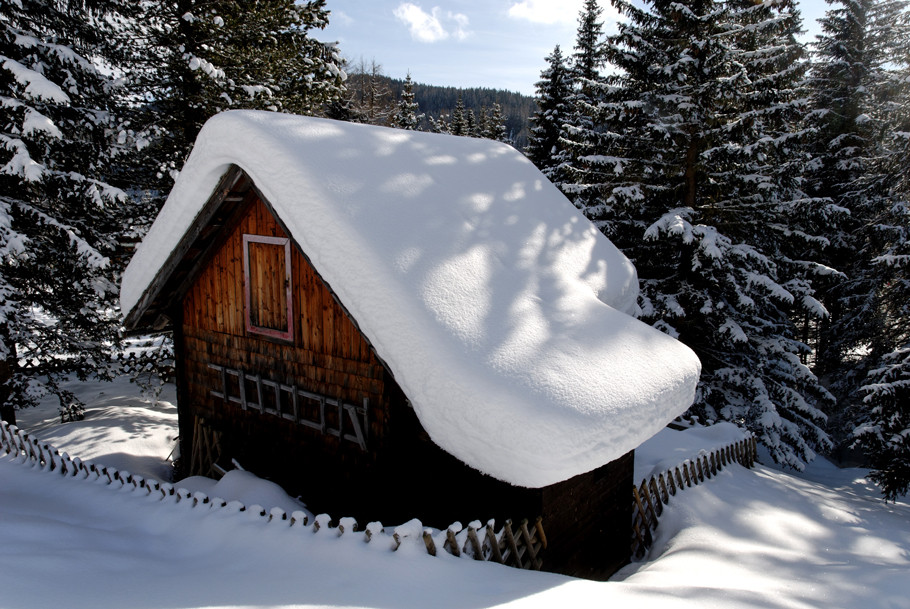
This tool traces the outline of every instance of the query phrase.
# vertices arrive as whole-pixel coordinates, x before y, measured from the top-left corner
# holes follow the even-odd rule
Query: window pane
[[[287,339],[292,339],[288,297],[290,276],[289,259],[289,240],[262,236],[244,235],[246,287],[247,291],[247,329],[252,332],[261,333]]]

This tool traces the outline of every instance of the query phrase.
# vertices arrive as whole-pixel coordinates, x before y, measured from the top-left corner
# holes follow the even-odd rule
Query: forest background
[[[685,417],[702,425],[731,420],[755,434],[777,462],[800,469],[818,453],[859,454],[888,499],[910,488],[910,104],[910,17],[906,0],[832,0],[814,44],[800,44],[801,17],[792,0],[610,1],[624,18],[616,34],[605,36],[597,0],[585,0],[573,49],[553,49],[532,100],[505,92],[443,89],[387,79],[376,62],[350,64],[338,47],[313,37],[331,18],[325,0],[164,0],[3,0],[0,11],[0,417],[15,421],[15,411],[54,393],[64,418],[81,416],[82,404],[61,382],[67,378],[167,371],[169,352],[149,352],[145,359],[123,355],[117,298],[120,272],[163,202],[204,121],[215,113],[234,108],[253,108],[502,140],[519,148],[637,265],[641,286],[641,318],[694,348],[704,367],[695,402]]]

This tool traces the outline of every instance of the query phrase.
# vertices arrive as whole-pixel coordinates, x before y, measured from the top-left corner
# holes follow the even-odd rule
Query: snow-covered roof
[[[228,168],[235,164],[246,172],[395,376],[433,442],[470,466],[512,484],[538,488],[589,471],[634,449],[690,405],[701,366],[695,355],[681,343],[633,318],[639,286],[634,267],[525,157],[511,147],[493,141],[393,129],[266,112],[231,111],[208,120],[162,211],[124,273],[121,296],[123,313],[134,318],[182,241]]]

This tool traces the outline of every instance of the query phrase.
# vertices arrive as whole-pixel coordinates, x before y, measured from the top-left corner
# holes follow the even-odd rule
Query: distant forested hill
[[[479,117],[481,111],[490,109],[494,103],[499,103],[506,118],[506,127],[515,147],[523,151],[528,141],[528,127],[530,118],[536,109],[534,98],[514,92],[485,88],[473,88],[461,89],[453,87],[445,87],[414,83],[413,89],[420,111],[436,119],[443,115],[451,115],[455,107],[458,96],[462,97],[465,108],[470,109]],[[389,79],[388,84],[395,100],[399,99],[405,80]],[[420,128],[429,128],[425,118]]]

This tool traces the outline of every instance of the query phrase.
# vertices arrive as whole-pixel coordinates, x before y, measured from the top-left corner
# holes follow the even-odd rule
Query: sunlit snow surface
[[[633,265],[518,151],[500,142],[392,129],[265,112],[234,111],[217,116],[206,124],[163,210],[125,272],[121,297],[125,313],[138,303],[231,163],[246,171],[392,371],[431,438],[446,451],[485,473],[520,486],[544,486],[595,468],[635,448],[692,403],[700,363],[687,347],[628,315],[635,311],[638,285]]]
[[[628,566],[612,582],[596,583],[440,555],[434,558],[416,548],[395,552],[331,533],[289,532],[285,526],[247,515],[168,505],[96,483],[67,479],[0,458],[0,608],[65,607],[69,609],[321,608],[440,609],[522,608],[751,609],[791,608],[900,609],[910,607],[910,505],[905,501],[885,505],[863,478],[864,470],[840,470],[823,461],[810,464],[807,474],[797,477],[762,466],[750,471],[733,464],[714,478],[679,494],[662,516],[655,544],[646,561]],[[96,411],[91,396],[110,386],[103,385],[76,392],[90,403],[86,421],[45,428],[42,435],[53,432],[61,449],[80,456],[89,447],[100,447],[106,433],[117,441],[120,452],[138,451],[140,464],[164,459],[165,453],[150,454],[150,444],[129,429],[146,414],[142,398],[128,395],[125,408]],[[639,467],[647,471],[691,447],[693,432],[662,432],[639,452],[648,460]],[[22,421],[50,419],[52,410],[20,412]],[[93,420],[94,439],[79,430]],[[403,478],[401,484],[443,483]],[[715,432],[695,431],[710,444]],[[143,469],[126,458],[124,468]]]

